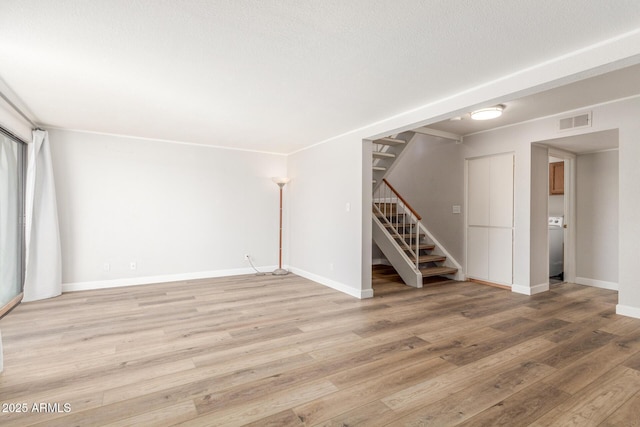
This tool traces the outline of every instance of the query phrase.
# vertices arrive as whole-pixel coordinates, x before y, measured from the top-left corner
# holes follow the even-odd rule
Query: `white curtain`
[[[48,135],[47,131],[34,130],[32,144],[29,144],[26,189],[26,275],[24,289],[24,301],[31,301],[54,297],[61,294],[61,253],[53,170]]]

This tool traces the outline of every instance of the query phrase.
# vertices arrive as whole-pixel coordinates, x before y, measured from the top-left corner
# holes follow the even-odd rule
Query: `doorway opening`
[[[567,226],[567,210],[565,207],[565,197],[570,198],[572,194],[570,185],[565,185],[571,183],[571,177],[566,176],[567,172],[572,169],[572,162],[575,156],[557,152],[557,150],[551,149],[549,153],[549,178],[548,213],[549,280],[550,285],[558,284],[564,282],[565,276],[565,237]],[[567,254],[567,260],[572,254]]]
[[[618,174],[618,129],[613,129],[536,142],[548,147],[549,163],[548,229],[549,285],[565,282],[618,290]]]

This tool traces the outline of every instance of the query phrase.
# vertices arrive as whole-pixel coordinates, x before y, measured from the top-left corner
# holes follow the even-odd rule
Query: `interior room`
[[[635,2],[555,1],[408,2],[404,3],[239,1],[227,2],[0,1],[0,425],[566,425],[629,425],[637,420],[640,395],[640,285],[638,277],[640,186],[640,10]]]

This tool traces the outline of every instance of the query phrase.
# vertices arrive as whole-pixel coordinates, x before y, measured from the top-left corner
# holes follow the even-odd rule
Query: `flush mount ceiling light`
[[[471,112],[470,115],[473,120],[488,120],[496,118],[501,116],[504,109],[504,105],[498,105],[493,107],[485,108]]]

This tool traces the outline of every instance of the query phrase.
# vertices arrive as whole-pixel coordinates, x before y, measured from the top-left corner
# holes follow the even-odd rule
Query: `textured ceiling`
[[[64,128],[286,153],[326,139],[633,30],[640,26],[640,10],[637,0],[598,1],[594,0],[418,0],[414,1],[338,0],[226,0],[197,1],[153,0],[0,0],[0,76],[28,108],[39,124]]]

